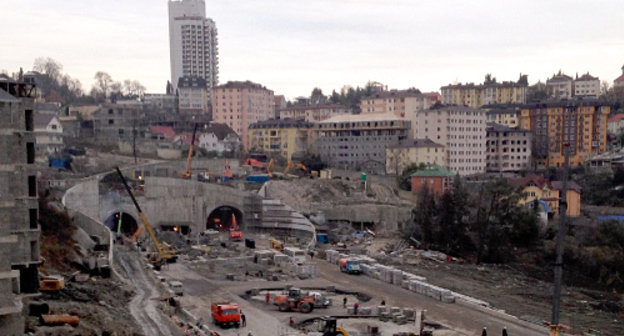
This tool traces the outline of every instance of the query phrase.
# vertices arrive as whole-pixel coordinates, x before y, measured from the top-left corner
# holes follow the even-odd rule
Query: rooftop
[[[364,114],[345,114],[337,115],[319,122],[322,124],[327,123],[352,122],[356,122],[379,121],[407,121],[397,116],[393,113],[366,113]]]
[[[437,165],[431,165],[424,168],[418,170],[409,176],[414,177],[448,177],[456,175],[444,167]]]
[[[420,90],[414,89],[409,89],[407,90],[396,90],[384,91],[375,93],[370,96],[365,96],[361,99],[384,99],[388,98],[407,97],[421,97],[423,96]]]
[[[339,104],[328,104],[306,105],[301,105],[297,104],[299,105],[293,105],[289,107],[281,108],[280,111],[301,110],[311,110],[330,109],[346,109],[349,107]]]
[[[249,126],[249,129],[256,129],[277,128],[312,128],[313,124],[309,122],[302,120],[298,120],[288,118],[284,119],[270,119],[254,123]]]
[[[20,100],[16,98],[12,95],[8,93],[4,90],[0,88],[0,102],[14,103],[18,103]]]
[[[620,113],[613,115],[608,118],[608,122],[617,122],[623,119],[624,119],[624,113]]]
[[[497,132],[519,132],[517,133],[524,132],[531,132],[528,130],[522,129],[518,127],[508,127],[510,126],[494,123],[487,123],[486,132],[496,131]]]
[[[589,73],[587,73],[576,79],[576,81],[592,81],[599,80],[599,78],[591,76]]]
[[[435,142],[430,139],[426,138],[423,138],[419,139],[409,139],[401,141],[398,145],[394,146],[388,146],[388,148],[417,148],[434,147],[443,148],[444,146]]]
[[[218,89],[221,88],[245,88],[258,89],[262,89],[266,90],[268,89],[260,84],[249,81],[228,81],[227,83],[213,87]]]
[[[188,88],[193,87],[202,88],[206,88],[206,82],[203,78],[195,76],[186,76],[184,77],[180,77],[178,81],[178,88]]]
[[[526,104],[522,105],[523,110],[524,109],[544,108],[551,107],[568,107],[589,106],[593,106],[597,107],[602,106],[608,106],[609,104],[603,101],[595,99],[570,99],[568,100],[553,100],[531,103]]]
[[[56,116],[49,114],[36,113],[34,116],[34,126],[38,128],[45,128],[51,121]]]

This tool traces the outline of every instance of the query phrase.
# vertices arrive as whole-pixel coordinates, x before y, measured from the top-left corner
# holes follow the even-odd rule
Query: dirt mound
[[[301,212],[308,213],[313,212],[320,207],[329,207],[335,205],[365,204],[369,203],[376,204],[406,205],[406,202],[398,197],[392,188],[381,184],[369,183],[365,192],[363,182],[357,181],[350,181],[317,179],[313,180],[307,179],[300,179],[296,180],[273,180],[268,182],[265,189],[268,198],[280,199],[280,200],[294,209]]]

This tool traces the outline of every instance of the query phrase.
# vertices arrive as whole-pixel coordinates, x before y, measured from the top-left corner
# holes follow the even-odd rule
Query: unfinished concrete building
[[[22,335],[24,328],[22,313],[22,294],[38,292],[39,238],[37,188],[35,163],[35,148],[33,103],[34,82],[16,81],[6,77],[0,77],[0,335]]]

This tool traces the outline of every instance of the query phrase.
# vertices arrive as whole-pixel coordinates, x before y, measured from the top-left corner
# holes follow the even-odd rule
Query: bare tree
[[[604,80],[601,83],[600,92],[601,96],[605,96],[608,94],[610,87],[610,85],[608,81]]]
[[[60,82],[62,75],[62,68],[63,68],[61,64],[55,60],[49,57],[40,57],[35,60],[33,67],[33,70],[41,73],[45,74],[52,79],[58,82]]]
[[[112,78],[108,73],[101,71],[97,71],[94,77],[95,81],[92,92],[95,90],[95,92],[103,93],[104,97],[108,97],[110,90],[111,85],[113,82]]]

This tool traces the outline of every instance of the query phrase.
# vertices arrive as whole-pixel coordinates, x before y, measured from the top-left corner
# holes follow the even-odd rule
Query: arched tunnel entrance
[[[211,229],[221,231],[228,231],[236,226],[240,227],[242,223],[243,218],[242,211],[234,207],[228,206],[220,206],[213,210],[209,215],[207,219],[206,225],[206,229]]]
[[[137,231],[138,227],[137,223],[133,216],[128,213],[122,212],[115,212],[106,219],[104,223],[110,230],[114,232],[118,232],[118,231],[127,236],[131,236]]]

